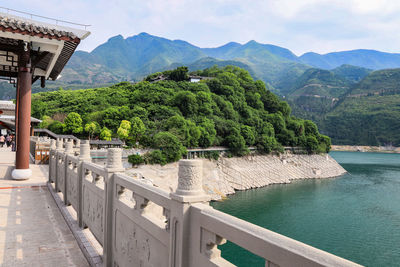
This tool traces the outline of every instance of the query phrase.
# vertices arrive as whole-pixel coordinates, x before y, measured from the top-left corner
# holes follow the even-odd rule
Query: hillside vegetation
[[[308,80],[305,86],[301,87],[308,89],[306,94],[303,89],[302,94],[296,94],[295,91],[289,97],[289,102],[293,107],[293,113],[297,116],[304,118],[311,119],[316,122],[322,132],[331,136],[333,144],[354,145],[400,145],[400,136],[399,132],[400,124],[400,69],[386,69],[372,72],[357,83],[352,83],[348,80],[347,88],[344,93],[336,97],[334,95],[321,97],[327,93],[326,89],[336,90],[331,84],[329,77],[335,77],[333,72],[329,75],[318,76],[321,78]],[[320,95],[320,97],[312,96],[311,93]]]
[[[139,144],[144,147],[158,148],[148,158],[149,162],[165,163],[179,159],[185,152],[185,148],[197,147],[228,146],[233,154],[240,155],[247,154],[249,146],[257,146],[261,152],[269,153],[273,150],[281,151],[282,146],[302,146],[310,152],[327,152],[330,148],[330,138],[320,134],[315,124],[311,121],[298,119],[292,116],[290,107],[287,103],[279,100],[277,96],[270,92],[262,81],[254,81],[248,72],[237,67],[228,66],[222,69],[215,67],[198,72],[194,74],[213,78],[196,83],[187,82],[187,68],[183,67],[162,73],[168,80],[150,83],[145,81],[136,84],[122,83],[110,87],[71,91],[63,90],[35,94],[33,98],[32,115],[44,119],[44,126],[58,132],[71,132],[77,134],[99,136],[105,138],[121,136],[130,145]],[[56,120],[60,118],[64,118],[64,123]]]
[[[387,69],[373,72],[358,83],[344,96],[338,101],[337,105],[318,119],[320,128],[331,136],[335,144],[379,145],[391,145],[400,146],[400,69]]]

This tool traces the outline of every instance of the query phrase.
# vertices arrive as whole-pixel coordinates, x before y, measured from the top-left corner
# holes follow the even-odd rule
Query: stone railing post
[[[78,138],[75,142],[75,147],[78,148],[80,147],[81,140],[79,139]]]
[[[48,148],[52,149],[56,149],[56,140],[52,139],[50,141],[50,147]]]
[[[74,155],[73,144],[73,140],[70,140],[65,143],[65,149],[64,160],[65,164],[64,177],[64,187],[63,194],[64,204],[67,205],[68,205],[67,193],[68,185],[68,181],[67,177],[68,173],[68,168],[70,168],[70,165],[67,160],[67,156],[72,155]]]
[[[107,153],[107,162],[106,167],[107,173],[107,177],[105,177],[105,191],[106,197],[105,207],[104,226],[105,224],[103,251],[103,261],[105,264],[105,266],[113,266],[113,257],[112,253],[113,249],[113,235],[112,231],[113,211],[113,204],[115,187],[114,178],[114,174],[125,170],[122,163],[122,148],[108,148]]]
[[[55,168],[57,167],[53,164],[55,163],[52,159],[55,155],[56,143],[57,142],[53,139],[50,140],[49,153],[49,165],[48,180],[50,184],[52,180],[51,174],[52,176],[53,170]]]
[[[63,142],[62,138],[57,138],[56,143],[56,149],[55,154],[56,160],[55,177],[55,189],[57,193],[57,190],[59,181],[58,172],[59,174],[58,169],[59,167],[58,154],[63,152]]]
[[[62,150],[63,148],[63,140],[61,138],[57,138],[56,145],[56,149],[58,150]]]
[[[83,140],[80,144],[80,153],[78,159],[79,159],[78,170],[78,208],[77,212],[78,222],[79,227],[83,227],[82,215],[83,211],[83,207],[82,203],[83,197],[82,186],[84,174],[82,170],[82,166],[84,162],[91,162],[90,149],[89,141],[87,140]]]
[[[170,261],[169,266],[184,267],[189,266],[190,230],[190,217],[189,210],[191,204],[201,202],[208,202],[211,198],[203,191],[202,182],[202,174],[203,172],[201,160],[179,160],[178,181],[178,187],[176,192],[170,194],[173,201],[171,208],[170,223],[171,234],[170,247]]]

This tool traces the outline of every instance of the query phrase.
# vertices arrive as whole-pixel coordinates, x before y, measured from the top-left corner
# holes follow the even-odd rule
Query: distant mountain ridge
[[[332,69],[340,66],[344,64],[352,65],[375,70],[393,68],[400,68],[400,53],[389,53],[377,51],[375,50],[359,49],[357,50],[346,51],[338,52],[334,52],[321,55],[313,52],[306,53],[299,57],[302,62],[311,66],[324,69]]]

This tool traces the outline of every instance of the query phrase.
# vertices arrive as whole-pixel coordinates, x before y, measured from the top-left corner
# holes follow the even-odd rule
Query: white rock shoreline
[[[212,196],[212,200],[220,200],[230,194],[234,194],[238,190],[244,190],[263,187],[272,184],[291,183],[292,180],[303,179],[319,179],[336,177],[344,174],[347,171],[337,163],[329,154],[305,155],[286,153],[279,156],[275,155],[251,155],[243,157],[238,157],[228,158],[222,157],[217,160],[200,159],[203,161],[203,187],[206,193]],[[142,176],[151,181],[154,185],[172,192],[177,186],[178,163],[172,163],[164,166],[156,165],[145,165],[127,170],[128,174],[134,177]]]

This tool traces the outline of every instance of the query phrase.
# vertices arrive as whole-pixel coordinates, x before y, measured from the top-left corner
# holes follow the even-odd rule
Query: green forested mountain
[[[349,95],[360,95],[358,94],[364,95],[369,94],[369,95],[373,94],[377,95],[378,94],[383,95],[400,94],[400,73],[399,69],[387,69],[385,70],[381,70],[373,72],[367,76],[356,86],[349,92]]]
[[[325,133],[329,134],[335,144],[375,145],[391,145],[400,146],[400,94],[385,96],[375,95],[356,97],[347,97],[336,107],[331,111],[324,115],[323,119],[319,124]]]
[[[315,120],[322,132],[330,136],[334,144],[380,145],[389,144],[399,146],[400,142],[400,69],[390,69],[372,72],[358,83],[350,85],[348,91],[343,95],[339,97],[337,101],[325,101],[315,98],[313,102],[308,98],[293,98],[294,108],[294,114],[301,117]]]
[[[331,71],[319,69],[311,68],[303,73],[294,83],[293,87],[288,92],[286,96],[290,103],[294,108],[294,113],[300,117],[306,117],[313,120],[319,119],[320,115],[329,111],[335,106],[338,101],[340,96],[344,95],[349,89],[352,83],[347,79],[336,74]]]
[[[288,92],[291,99],[292,98],[302,96],[312,96],[321,97],[336,98],[344,94],[348,91],[351,82],[342,76],[338,75],[331,71],[320,69],[310,68],[305,71],[296,81],[293,88]]]
[[[365,68],[346,64],[344,64],[331,70],[333,73],[344,78],[345,78],[351,82],[355,83],[360,81],[365,77],[373,71],[370,69]]]
[[[215,67],[195,72],[196,75],[211,77],[198,83],[187,82],[187,68],[181,67],[175,70],[163,72],[163,76],[169,79],[152,83],[145,81],[134,84],[122,83],[110,87],[81,90],[64,90],[38,93],[33,96],[32,115],[44,120],[43,126],[49,127],[52,131],[88,135],[91,131],[90,125],[92,122],[97,130],[91,132],[104,137],[107,129],[111,130],[111,135],[123,137],[129,143],[134,144],[136,140],[144,147],[164,148],[154,153],[163,154],[173,150],[175,154],[183,153],[185,147],[207,147],[217,145],[228,146],[234,154],[245,154],[248,146],[257,146],[262,151],[280,150],[284,146],[303,146],[309,151],[329,151],[331,139],[318,133],[318,129],[313,122],[292,117],[289,105],[270,92],[261,81],[254,81],[248,72],[237,67],[228,66],[222,69]],[[122,124],[139,126],[143,121],[143,130],[141,137],[133,138],[137,131],[133,129],[129,138]],[[121,123],[124,119],[128,122]],[[173,159],[171,158],[160,163]]]

